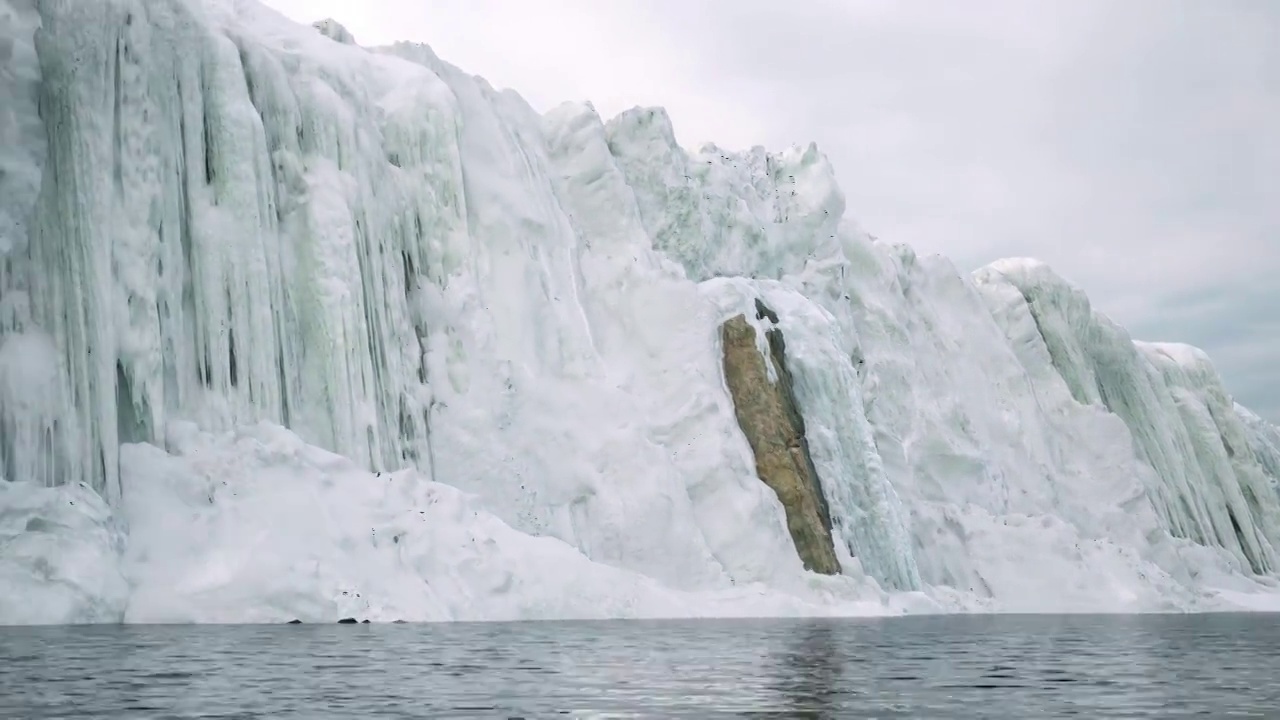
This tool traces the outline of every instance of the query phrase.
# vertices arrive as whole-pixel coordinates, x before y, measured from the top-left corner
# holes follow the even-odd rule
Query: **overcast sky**
[[[366,46],[408,39],[428,43],[443,59],[519,93],[541,111],[567,100],[590,100],[606,118],[635,105],[666,106],[686,148],[710,140],[737,150],[759,143],[773,149],[814,140],[835,164],[853,216],[874,235],[949,256],[966,270],[1009,255],[1039,257],[1089,292],[1096,306],[1142,339],[1190,342],[1209,350],[1236,399],[1280,423],[1280,0],[965,0],[772,0],[266,0],[300,22],[335,16]]]

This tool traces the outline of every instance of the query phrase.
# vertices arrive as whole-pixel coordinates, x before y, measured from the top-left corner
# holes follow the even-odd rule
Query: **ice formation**
[[[1204,354],[1182,346],[1137,344],[1045,265],[1011,259],[965,276],[944,260],[873,240],[851,223],[827,159],[813,146],[778,152],[680,149],[663,110],[637,108],[605,123],[589,105],[567,104],[540,116],[519,98],[442,62],[424,45],[363,49],[333,20],[302,27],[249,0],[0,0],[0,474],[0,623],[449,619],[892,613],[941,610],[1128,611],[1280,607],[1280,431],[1232,402]],[[757,299],[775,311],[786,338],[788,370],[828,509],[842,575],[821,577],[803,570],[777,497],[759,479],[722,372],[719,326],[738,314],[754,319]]]

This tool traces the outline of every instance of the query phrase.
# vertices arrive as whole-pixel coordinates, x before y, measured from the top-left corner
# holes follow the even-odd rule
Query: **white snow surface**
[[[1034,260],[1005,260],[965,276],[944,259],[873,240],[849,220],[829,163],[817,148],[683,151],[662,109],[635,109],[605,123],[588,104],[566,104],[540,116],[518,97],[444,63],[421,44],[364,49],[334,20],[302,27],[249,0],[0,0],[0,486],[0,623],[469,620],[992,611],[1171,611],[1280,609],[1280,431],[1231,401],[1205,354],[1184,346],[1135,343],[1070,284]],[[717,328],[738,312],[755,321],[756,298],[777,312],[810,447],[831,512],[844,575],[824,578],[802,570],[776,497],[758,478],[723,378]]]

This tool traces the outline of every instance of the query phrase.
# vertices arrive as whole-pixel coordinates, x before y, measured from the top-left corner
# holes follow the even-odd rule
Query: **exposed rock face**
[[[809,450],[802,417],[796,405],[785,360],[785,344],[781,330],[775,327],[767,331],[766,336],[777,381],[771,383],[765,357],[758,351],[756,330],[743,314],[725,321],[721,328],[725,372],[737,419],[753,450],[758,475],[778,496],[785,510],[788,528],[802,562],[811,571],[827,574],[838,574],[841,568],[834,552],[829,512]],[[756,300],[757,318],[777,323],[777,314]]]

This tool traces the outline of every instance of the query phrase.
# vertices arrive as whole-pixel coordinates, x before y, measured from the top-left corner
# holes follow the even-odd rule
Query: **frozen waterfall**
[[[815,146],[772,152],[679,148],[664,110],[635,108],[605,123],[590,105],[566,104],[540,116],[521,99],[443,62],[422,44],[365,49],[333,20],[302,27],[249,0],[0,0],[0,316],[0,573],[0,622],[332,620],[342,616],[418,620],[994,611],[1187,610],[1280,607],[1280,431],[1233,402],[1204,353],[1184,346],[1136,343],[1044,264],[1007,259],[967,276],[942,259],[871,239],[849,219],[830,164]],[[775,311],[842,574],[822,577],[803,570],[777,495],[761,482],[724,378],[718,328],[762,301]]]

